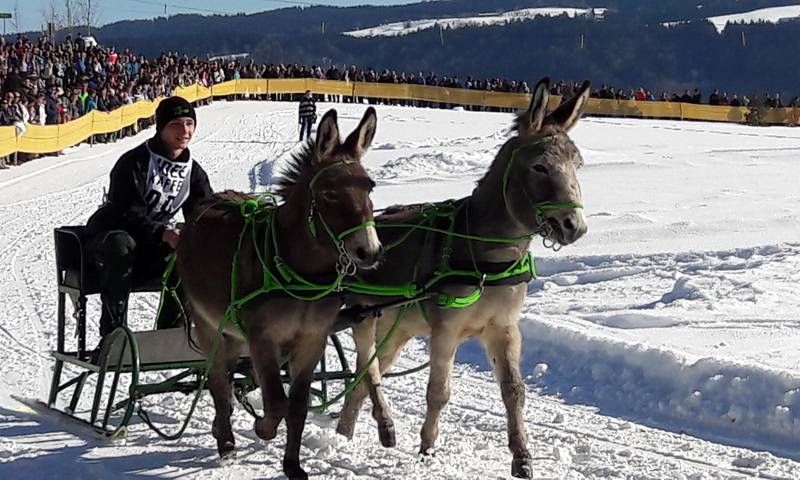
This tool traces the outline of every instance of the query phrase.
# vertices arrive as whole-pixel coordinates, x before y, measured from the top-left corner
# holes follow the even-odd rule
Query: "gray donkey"
[[[416,283],[441,273],[443,264],[448,264],[452,270],[464,270],[492,274],[518,263],[528,251],[531,238],[539,233],[551,246],[572,244],[588,231],[581,208],[581,191],[575,173],[583,163],[580,153],[567,134],[580,118],[589,97],[589,82],[585,82],[574,97],[547,115],[549,79],[545,78],[538,83],[528,110],[518,116],[514,125],[517,134],[503,145],[487,173],[470,196],[453,203],[455,212],[434,230],[413,227],[425,210],[424,206],[394,207],[377,219],[380,241],[387,249],[384,263],[377,270],[365,273],[364,280],[370,284],[393,285]],[[433,448],[438,435],[439,415],[450,398],[450,381],[457,347],[468,337],[475,336],[482,342],[500,385],[507,416],[509,446],[513,455],[512,475],[528,479],[533,474],[523,415],[526,388],[519,370],[521,343],[518,319],[531,275],[475,285],[444,280],[430,288],[438,295],[420,303],[419,308],[405,309],[404,316],[371,366],[363,382],[347,397],[338,426],[338,432],[351,439],[360,408],[368,393],[373,403],[372,414],[378,423],[381,442],[384,446],[395,446],[394,426],[381,389],[381,375],[389,370],[405,344],[414,336],[430,335],[430,373],[427,391],[427,411],[421,434],[420,453],[426,454]],[[376,350],[376,339],[383,339],[397,313],[397,308],[385,310],[382,320],[367,319],[354,328],[354,338],[358,352],[357,365],[360,370]],[[467,297],[482,288],[482,294],[477,302],[462,308],[441,308],[441,299]],[[351,305],[373,305],[387,300],[376,296],[355,295],[347,301]],[[517,239],[512,244],[486,241],[487,237]],[[454,235],[442,234],[448,228]]]

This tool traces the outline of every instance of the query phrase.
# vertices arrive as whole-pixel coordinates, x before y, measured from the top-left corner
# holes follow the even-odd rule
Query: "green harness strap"
[[[196,396],[190,410],[191,416],[204,386],[225,327],[230,322],[236,326],[243,337],[248,337],[239,320],[239,310],[258,296],[278,291],[300,301],[315,301],[339,291],[376,296],[401,297],[411,299],[420,297],[439,282],[454,277],[471,278],[478,281],[478,288],[463,298],[439,292],[436,304],[441,308],[466,308],[476,303],[481,297],[484,283],[498,281],[521,275],[536,277],[535,261],[529,251],[504,271],[492,274],[481,273],[475,265],[474,271],[453,270],[449,263],[453,238],[490,243],[513,244],[532,239],[533,235],[511,238],[477,236],[454,232],[455,219],[462,206],[455,207],[452,201],[424,205],[420,211],[421,221],[416,224],[377,224],[371,220],[350,228],[336,236],[321,214],[317,216],[340,254],[339,260],[349,258],[342,239],[358,230],[372,226],[379,228],[408,228],[407,232],[394,243],[383,246],[386,252],[403,243],[414,231],[423,230],[429,235],[434,233],[443,234],[446,238],[439,270],[420,287],[415,282],[397,286],[368,284],[362,281],[346,280],[347,276],[356,273],[337,263],[337,277],[331,284],[323,285],[308,281],[285,264],[279,255],[276,227],[277,202],[272,194],[265,194],[257,198],[229,203],[239,206],[244,222],[232,263],[231,274],[231,301],[219,326]],[[251,228],[253,244],[263,272],[263,281],[261,287],[241,297],[238,296],[238,257],[248,228]],[[314,409],[323,410],[351,392],[367,373],[372,363],[383,350],[410,306],[400,308],[395,321],[369,360],[340,394]],[[180,281],[173,287],[168,287],[168,280],[174,268],[175,260],[174,254],[168,263],[162,281],[162,294],[159,305],[159,313],[163,305],[164,295],[169,292],[181,307],[181,314],[186,315],[176,291]],[[505,169],[502,181],[502,191],[505,204],[508,210],[507,189],[511,168],[521,148],[552,140],[548,135],[515,149]],[[319,176],[328,169],[348,162],[343,161],[326,166],[316,173],[310,183],[312,197],[307,226],[315,238],[317,234],[314,218],[316,207],[313,186]],[[543,203],[535,206],[536,223],[541,225],[544,211],[566,208],[584,208],[580,203]],[[263,252],[258,248],[256,223],[267,223],[267,232],[264,236]],[[442,217],[449,219],[449,228],[445,230],[433,226],[436,219]],[[276,274],[269,268],[270,248],[269,236],[271,240]],[[167,437],[155,428],[140,407],[144,420],[161,435]],[[415,304],[424,317],[425,313],[420,303]],[[189,419],[188,417],[177,436],[183,432]],[[418,263],[414,270],[414,281],[418,273]],[[261,202],[264,198],[270,199],[269,203]]]

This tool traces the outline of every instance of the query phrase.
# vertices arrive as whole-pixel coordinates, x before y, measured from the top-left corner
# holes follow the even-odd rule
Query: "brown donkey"
[[[326,341],[342,303],[341,295],[325,295],[317,301],[304,301],[278,291],[253,295],[253,299],[242,303],[235,321],[226,315],[234,297],[240,299],[277,281],[290,287],[299,283],[298,277],[318,285],[332,285],[360,269],[375,268],[383,253],[373,223],[372,205],[369,195],[374,185],[359,161],[373,140],[376,126],[376,111],[369,107],[356,130],[341,144],[335,109],[330,111],[321,119],[315,143],[310,142],[295,157],[277,187],[284,201],[273,213],[273,222],[246,222],[238,204],[223,194],[187,222],[177,249],[177,266],[199,344],[207,356],[217,347],[207,382],[216,407],[212,431],[222,457],[234,450],[235,442],[231,427],[232,393],[231,376],[244,347],[248,346],[256,378],[263,395],[264,417],[255,421],[255,430],[260,439],[274,439],[280,421],[285,417],[287,422],[287,442],[282,468],[289,478],[308,478],[299,461],[299,450],[307,412],[312,373],[324,352]],[[292,380],[287,400],[281,380],[280,358],[287,356]],[[282,276],[289,268],[298,276],[292,280]],[[308,298],[313,292],[294,290],[293,294]],[[216,338],[221,327],[221,340]]]
[[[390,227],[397,224],[416,225],[427,207],[396,207],[377,219],[381,242],[388,246],[385,261],[378,270],[365,274],[365,279],[372,284],[391,285],[417,283],[442,272],[442,264],[449,264],[451,269],[494,274],[521,260],[528,250],[531,237],[539,233],[550,246],[571,244],[588,230],[580,207],[581,193],[575,172],[583,163],[580,153],[567,134],[579,119],[589,96],[589,82],[585,83],[574,98],[547,114],[549,80],[544,78],[536,87],[529,109],[518,116],[515,125],[516,135],[503,145],[487,173],[470,196],[452,203],[456,213],[433,227],[447,229],[460,237],[450,237],[430,230]],[[351,439],[360,408],[368,393],[373,403],[373,417],[378,421],[381,440],[385,447],[395,445],[394,428],[380,388],[380,378],[391,366],[406,343],[414,336],[430,335],[430,373],[427,391],[427,411],[421,434],[420,453],[426,454],[433,448],[438,435],[439,414],[449,400],[451,375],[457,346],[467,337],[476,336],[482,343],[499,382],[507,416],[509,446],[513,456],[512,475],[525,478],[533,475],[523,416],[526,389],[519,371],[521,343],[518,318],[527,290],[527,278],[518,277],[502,281],[450,282],[446,279],[430,289],[438,295],[419,304],[420,309],[409,309],[371,367],[365,380],[346,398],[337,431]],[[359,370],[375,351],[376,339],[383,339],[398,312],[386,309],[381,321],[366,320],[354,329]],[[441,298],[467,297],[483,286],[483,292],[477,303],[461,308],[439,308]],[[353,305],[379,304],[387,299],[360,295],[348,300]],[[495,243],[479,240],[474,237],[516,239],[515,243]]]

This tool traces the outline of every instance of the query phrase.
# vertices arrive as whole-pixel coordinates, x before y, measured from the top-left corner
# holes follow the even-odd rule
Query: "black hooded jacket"
[[[107,200],[90,218],[87,224],[90,234],[114,230],[123,230],[130,234],[137,243],[161,244],[167,219],[158,221],[148,218],[145,198],[148,168],[150,156],[147,146],[155,153],[166,156],[164,147],[159,139],[155,137],[122,155],[113,168],[110,174],[110,183]],[[213,193],[207,175],[196,161],[191,171],[189,196],[181,207],[184,218],[188,218],[195,207],[205,199],[210,198]],[[191,157],[187,148],[176,161],[188,161]]]

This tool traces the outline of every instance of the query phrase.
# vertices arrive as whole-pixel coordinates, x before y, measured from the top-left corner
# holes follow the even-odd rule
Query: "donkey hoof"
[[[230,440],[219,440],[218,443],[218,452],[221,459],[225,459],[233,454],[235,449],[235,445],[234,441]]]
[[[285,475],[291,480],[306,480],[309,478],[307,473],[300,467],[299,463],[288,463],[284,462],[283,470]]]
[[[527,457],[521,457],[517,458],[514,458],[512,464],[512,476],[518,478],[522,478],[529,479],[533,478],[533,473],[532,462],[531,458]]]
[[[433,447],[426,447],[422,446],[421,448],[420,446],[419,454],[423,460],[427,458],[435,457],[436,453]]]
[[[279,425],[282,419],[281,417],[264,417],[256,420],[255,422],[254,429],[257,436],[263,440],[269,441],[275,438],[277,434],[278,425]]]
[[[382,446],[387,448],[391,448],[396,446],[396,440],[395,429],[393,423],[389,423],[379,427],[379,433],[380,441]]]
[[[354,423],[346,422],[342,422],[341,419],[337,426],[336,432],[349,440],[352,440],[354,433]]]

